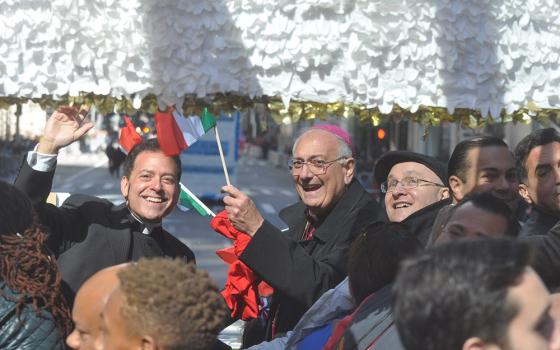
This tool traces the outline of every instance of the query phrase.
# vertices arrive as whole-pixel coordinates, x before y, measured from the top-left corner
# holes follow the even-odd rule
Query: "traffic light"
[[[390,135],[389,126],[386,122],[377,126],[372,126],[372,134],[371,132],[372,139],[371,141],[372,151],[371,153],[375,159],[376,158],[385,152],[389,150],[390,146]]]

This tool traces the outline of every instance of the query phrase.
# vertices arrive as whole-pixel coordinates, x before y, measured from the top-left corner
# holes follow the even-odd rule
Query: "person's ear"
[[[484,342],[481,338],[477,337],[471,337],[466,340],[462,347],[462,350],[500,350],[501,348],[497,345],[495,344],[491,344]]]
[[[346,185],[350,184],[354,176],[355,170],[355,159],[352,157],[348,157],[350,158],[347,158],[344,165],[343,164],[344,176],[344,181]]]
[[[129,180],[126,176],[122,176],[121,178],[120,185],[121,192],[123,196],[125,199],[126,200],[128,199],[129,189]]]
[[[521,197],[529,204],[533,204],[533,202],[530,196],[527,185],[522,183],[521,182],[518,186],[518,192]]]
[[[458,176],[452,175],[451,177],[450,175],[448,179],[449,183],[449,187],[453,194],[454,198],[458,201],[459,201],[463,198],[465,194],[463,193],[462,192],[462,188],[464,184],[463,182]]]
[[[163,350],[159,347],[158,347],[157,343],[153,337],[149,335],[144,335],[141,340],[142,348],[142,350]]]
[[[449,188],[448,187],[444,187],[440,189],[440,200],[443,200],[449,198],[450,194]]]

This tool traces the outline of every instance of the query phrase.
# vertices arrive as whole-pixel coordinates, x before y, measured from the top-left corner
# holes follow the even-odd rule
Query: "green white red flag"
[[[157,112],[155,118],[156,130],[160,147],[165,154],[169,156],[174,156],[191,146],[208,131],[216,126],[216,122],[214,116],[205,108],[201,116],[192,116],[186,117],[180,112],[170,108],[165,112]]]

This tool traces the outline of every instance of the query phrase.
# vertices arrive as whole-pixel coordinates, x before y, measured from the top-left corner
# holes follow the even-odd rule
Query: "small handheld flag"
[[[156,127],[158,138],[162,151],[167,155],[172,156],[177,155],[183,150],[191,146],[201,137],[212,128],[216,126],[216,122],[213,116],[205,109],[201,117],[195,116],[184,117],[179,111],[170,108],[165,112],[158,111],[155,116],[156,122]]]
[[[201,216],[205,216],[210,215],[215,217],[215,213],[211,210],[190,191],[187,187],[180,183],[181,190],[179,198],[178,205],[179,209],[185,211],[193,209],[197,211]]]
[[[128,154],[133,147],[138,144],[142,142],[142,138],[137,132],[132,122],[128,116],[124,116],[125,124],[121,131],[119,138],[119,144],[122,149],[124,153]]]

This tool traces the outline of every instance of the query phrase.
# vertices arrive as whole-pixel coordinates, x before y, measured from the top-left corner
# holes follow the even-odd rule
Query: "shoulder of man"
[[[288,206],[280,210],[278,215],[290,228],[297,222],[305,218],[305,206],[301,201]]]
[[[80,206],[89,202],[98,203],[100,203],[110,207],[114,205],[112,202],[106,199],[90,195],[82,194],[71,194],[62,204],[63,206],[67,205],[68,206]]]
[[[361,226],[365,226],[375,221],[379,221],[379,212],[381,211],[381,207],[371,194],[367,192],[359,182],[354,181],[345,195],[347,198],[346,200],[351,202],[349,207],[352,207],[348,212],[349,215],[355,216],[356,225]]]
[[[389,328],[393,326],[393,321],[390,306],[390,294],[391,286],[386,286],[368,297],[362,302],[354,312],[352,316],[352,320],[344,333],[343,341],[346,348],[365,348],[372,345],[384,335]],[[399,349],[397,346],[395,349]]]
[[[78,220],[77,225],[86,225],[92,222],[96,222],[105,226],[111,226],[114,224],[119,223],[123,218],[125,205],[117,205],[106,199],[94,196],[82,194],[72,194],[59,206],[63,211],[74,213],[68,217],[72,217],[74,220]]]
[[[368,207],[376,210],[380,207],[378,202],[374,198],[372,194],[366,191],[362,184],[354,178],[339,201],[354,203],[349,206],[354,208],[359,207]]]
[[[171,257],[177,257],[182,259],[188,262],[195,262],[195,256],[193,251],[184,243],[179,239],[164,229],[161,231],[166,242],[164,254]]]
[[[61,208],[79,208],[84,211],[88,213],[95,213],[104,212],[109,210],[115,206],[112,202],[106,199],[94,196],[83,194],[72,194],[61,203]]]

